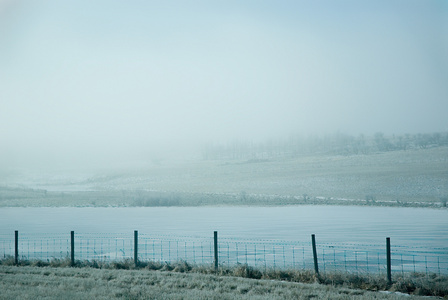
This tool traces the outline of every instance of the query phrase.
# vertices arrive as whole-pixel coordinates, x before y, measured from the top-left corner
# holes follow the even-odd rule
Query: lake
[[[382,243],[388,236],[399,245],[430,245],[434,247],[448,247],[448,211],[420,208],[363,207],[357,206],[283,206],[281,207],[143,207],[121,208],[0,208],[0,234],[8,234],[16,230],[29,234],[66,233],[72,230],[85,233],[126,233],[135,230],[147,233],[204,236],[212,235],[214,230],[219,231],[220,236],[244,239],[280,239],[296,241],[309,240],[311,234],[316,234],[319,240],[327,242]]]
[[[405,249],[409,259],[421,253],[436,253],[439,261],[448,260],[448,210],[439,209],[345,206],[292,206],[270,207],[174,207],[66,208],[0,208],[0,238],[5,239],[13,236],[14,230],[18,230],[20,235],[28,238],[49,235],[63,235],[68,237],[71,230],[75,231],[77,235],[90,234],[123,235],[132,237],[134,230],[138,230],[143,244],[145,238],[159,238],[161,242],[168,239],[179,242],[184,237],[199,241],[213,237],[213,231],[218,231],[220,241],[228,242],[222,248],[228,247],[228,252],[236,252],[230,249],[235,241],[250,241],[261,246],[277,241],[284,241],[288,244],[309,245],[311,234],[315,234],[317,242],[321,249],[320,253],[327,251],[328,255],[341,256],[342,250],[337,253],[335,249],[351,249],[352,245],[373,251],[382,251],[386,237],[390,237],[392,245],[396,249]],[[307,251],[308,256],[308,246],[303,246]],[[245,254],[247,259],[247,245]]]

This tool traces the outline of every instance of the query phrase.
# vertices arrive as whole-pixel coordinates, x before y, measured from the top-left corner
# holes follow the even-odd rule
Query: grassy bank
[[[378,199],[368,195],[363,199],[340,198],[334,197],[317,197],[306,194],[302,195],[275,195],[239,193],[204,193],[182,192],[160,192],[140,190],[105,191],[43,192],[41,190],[0,187],[0,207],[168,207],[223,206],[273,206],[296,205],[347,205],[370,206],[409,207],[446,208],[446,198],[435,199],[405,200],[390,200]]]
[[[69,260],[37,261],[21,261],[19,267],[14,266],[11,258],[0,260],[0,281],[3,299],[28,298],[23,296],[36,294],[41,297],[62,298],[69,296],[73,298],[89,298],[102,299],[111,298],[148,299],[150,295],[155,299],[180,299],[184,297],[192,299],[307,299],[315,298],[322,299],[398,299],[397,293],[404,293],[416,296],[435,296],[448,298],[448,276],[416,274],[395,275],[391,286],[383,276],[368,274],[355,274],[339,272],[326,273],[316,276],[311,270],[260,270],[244,265],[232,267],[221,267],[218,272],[209,266],[193,265],[183,262],[172,263],[144,262],[137,269],[131,260],[107,263],[87,261],[78,261],[75,268],[69,268]]]

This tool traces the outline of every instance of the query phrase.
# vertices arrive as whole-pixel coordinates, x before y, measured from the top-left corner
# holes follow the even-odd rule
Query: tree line
[[[427,133],[395,135],[388,136],[381,132],[377,132],[372,136],[366,136],[362,134],[357,136],[341,133],[319,136],[311,136],[305,137],[298,135],[291,136],[284,139],[270,139],[262,142],[244,141],[234,141],[223,144],[209,144],[204,147],[202,153],[203,159],[208,160],[259,160],[277,158],[293,158],[299,156],[314,154],[345,155],[354,155],[367,154],[399,150],[404,151],[412,149],[422,149],[445,146],[448,146],[448,132]]]

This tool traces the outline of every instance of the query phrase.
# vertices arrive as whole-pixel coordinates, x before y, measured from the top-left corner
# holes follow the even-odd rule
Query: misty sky
[[[178,148],[187,148],[187,143],[223,142],[234,139],[260,139],[286,136],[293,134],[324,134],[338,131],[351,134],[440,132],[448,130],[448,1],[389,1],[112,1],[64,1],[56,0],[28,1],[0,0],[0,163],[18,165],[37,161],[76,162],[80,157],[101,158],[141,157]]]

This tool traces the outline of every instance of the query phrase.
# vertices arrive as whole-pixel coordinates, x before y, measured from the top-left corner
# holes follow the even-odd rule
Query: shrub
[[[239,277],[257,279],[261,279],[262,277],[262,273],[258,270],[246,264],[242,265],[239,265],[233,270],[232,275],[235,276]]]

